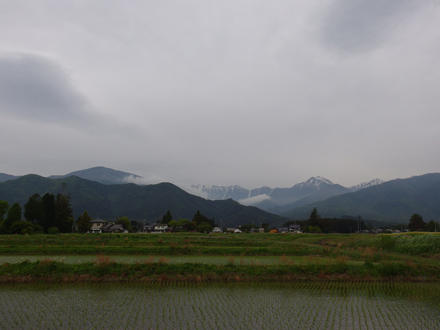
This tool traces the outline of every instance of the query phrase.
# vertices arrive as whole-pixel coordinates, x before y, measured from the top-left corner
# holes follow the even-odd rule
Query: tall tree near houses
[[[59,231],[64,233],[73,231],[72,230],[74,222],[73,215],[73,211],[70,202],[70,196],[68,195],[57,194],[55,201],[55,225],[59,230]]]
[[[421,215],[417,214],[413,214],[410,219],[409,222],[408,228],[412,231],[418,231],[425,230],[426,228],[426,224],[423,220],[423,218]]]
[[[171,220],[172,222],[172,215],[170,210],[169,209],[163,217],[161,223],[166,224],[168,224]]]
[[[309,219],[309,225],[312,226],[319,226],[320,218],[321,220],[320,214],[319,216],[316,206],[311,213]]]
[[[196,224],[196,225],[200,225],[202,222],[206,222],[207,223],[213,227],[217,226],[216,225],[214,221],[214,219],[209,219],[207,216],[203,215],[199,210],[194,214],[193,218],[193,222],[197,223]]]
[[[193,221],[196,222],[197,225],[199,225],[204,221],[204,217],[203,216],[199,210],[196,210],[198,211],[194,214],[193,219]]]
[[[128,230],[132,230],[131,222],[130,221],[128,217],[126,216],[122,217],[121,217],[115,222],[118,224],[122,224],[124,228]]]
[[[84,233],[88,231],[91,227],[93,225],[89,222],[92,220],[87,211],[86,212],[86,209],[82,215],[78,217],[77,226],[79,231]]]

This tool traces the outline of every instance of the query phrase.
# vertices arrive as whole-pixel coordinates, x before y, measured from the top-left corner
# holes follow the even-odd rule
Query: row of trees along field
[[[317,233],[330,233],[334,232],[341,233],[351,233],[359,231],[357,230],[373,229],[371,225],[366,225],[360,217],[357,220],[353,219],[321,218],[316,208],[314,208],[308,220],[292,221],[284,223],[284,227],[293,224],[299,224],[304,232]],[[432,220],[427,223],[425,223],[422,216],[418,214],[413,214],[409,220],[409,224],[404,226],[401,224],[390,225],[383,229],[400,229],[403,227],[407,228],[411,231],[424,231],[433,232],[440,231],[440,223]]]
[[[365,224],[363,220],[328,218],[322,218],[319,214],[316,206],[311,213],[308,220],[292,221],[285,222],[283,226],[288,226],[292,224],[299,224],[304,232],[315,233],[331,233],[335,232],[340,233],[353,233],[359,230],[370,229],[370,227]]]
[[[15,203],[11,206],[5,201],[0,201],[0,233],[7,234],[31,234],[35,232],[71,232],[74,225],[73,213],[70,201],[70,195],[57,194],[57,195],[46,193],[42,198],[39,194],[35,194],[29,198],[27,203],[24,206],[24,211],[23,215],[26,221],[22,221],[22,209],[19,203]]]
[[[172,215],[169,209],[163,217],[161,223],[166,224],[171,227],[175,230],[189,231],[206,232],[211,232],[213,228],[217,226],[213,219],[211,219],[204,215],[198,210],[194,215],[192,221],[186,219],[174,220],[172,219]]]
[[[411,231],[422,231],[435,232],[440,231],[440,226],[439,222],[434,222],[436,221],[432,220],[427,223],[424,221],[422,216],[418,214],[413,214],[409,221],[408,228]]]

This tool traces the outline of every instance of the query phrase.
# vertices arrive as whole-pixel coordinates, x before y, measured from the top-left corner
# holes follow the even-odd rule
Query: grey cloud
[[[412,0],[336,0],[331,3],[323,17],[322,25],[320,26],[321,32],[321,37],[325,45],[338,51],[355,52],[361,52],[377,48],[385,41],[390,33],[400,24],[404,23],[407,18],[420,6],[427,1]]]
[[[87,99],[79,93],[65,70],[54,61],[48,58],[31,54],[20,54],[0,56],[0,112],[11,116],[44,122],[61,123],[71,125],[90,122],[93,116],[87,112],[89,107]]]
[[[347,186],[378,177],[385,180],[438,171],[440,147],[431,142],[440,140],[437,86],[440,82],[438,67],[440,7],[432,11],[434,0],[388,0],[268,1],[258,0],[230,1],[135,1],[130,2],[69,0],[56,7],[53,0],[41,0],[34,6],[25,1],[5,2],[0,7],[0,138],[14,138],[10,145],[1,145],[2,172],[16,174],[35,172],[46,175],[67,173],[84,168],[101,165],[141,175],[150,183],[165,180],[180,184],[239,185],[249,188],[268,186],[287,187],[313,176],[320,175]],[[44,51],[49,57],[34,55]]]

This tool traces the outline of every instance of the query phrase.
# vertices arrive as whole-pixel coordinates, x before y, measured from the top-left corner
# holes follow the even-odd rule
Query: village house
[[[124,228],[122,224],[114,224],[114,223],[99,219],[95,219],[90,221],[92,225],[88,232],[91,233],[126,233],[129,231]]]
[[[92,225],[88,232],[91,233],[101,233],[102,231],[102,227],[107,224],[108,224],[108,222],[100,219],[94,219],[96,220],[91,220],[90,222]]]
[[[291,225],[287,228],[289,228],[289,232],[294,233],[302,233],[302,231],[300,225]]]
[[[269,233],[289,233],[289,228],[287,227],[272,227],[271,229],[270,227]]]
[[[221,233],[224,231],[219,227],[214,227],[212,231],[212,233]]]
[[[156,223],[152,223],[154,224],[145,225],[143,228],[144,232],[151,233],[158,233],[171,232],[172,230],[173,229],[166,224]]]

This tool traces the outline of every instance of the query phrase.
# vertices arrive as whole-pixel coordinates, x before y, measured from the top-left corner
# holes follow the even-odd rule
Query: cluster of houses
[[[273,227],[269,229],[269,233],[302,233],[302,231],[300,225],[291,225],[287,227]]]
[[[124,228],[122,224],[116,224],[100,219],[90,220],[91,226],[89,233],[128,233],[128,230]],[[156,223],[151,224],[143,226],[143,232],[148,233],[158,233],[173,232],[174,230],[166,224]],[[302,233],[301,229],[299,225],[291,225],[288,227],[273,227],[269,229],[269,233]],[[243,233],[239,228],[226,228],[224,231],[221,227],[216,227],[212,229],[212,233]],[[249,230],[252,233],[264,233],[266,229],[262,228],[253,228]]]
[[[374,234],[391,233],[401,233],[402,231],[398,230],[386,229],[373,229],[369,230],[361,230],[361,233],[364,234]],[[403,229],[403,233],[404,232],[408,232],[410,230],[406,229]]]
[[[128,230],[124,228],[122,224],[114,224],[110,222],[108,222],[104,220],[98,219],[94,219],[96,220],[91,220],[90,222],[92,225],[88,232],[91,233],[128,233]]]

